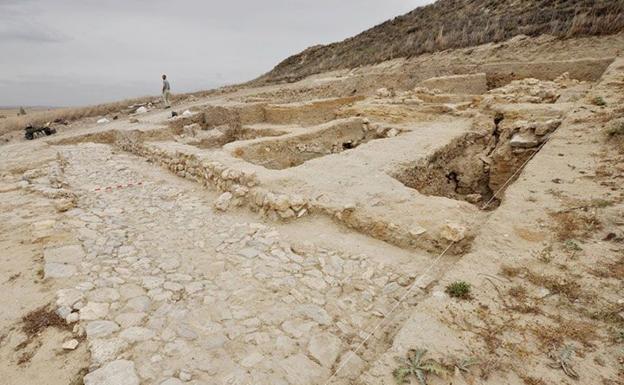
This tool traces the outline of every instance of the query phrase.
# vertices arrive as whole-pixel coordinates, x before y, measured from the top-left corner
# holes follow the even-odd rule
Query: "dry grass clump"
[[[539,378],[534,377],[526,375],[520,375],[520,376],[523,381],[525,385],[548,385],[545,381]]]
[[[610,263],[602,264],[590,272],[597,277],[604,278],[609,278],[613,279],[624,280],[624,256],[622,256],[617,260]]]
[[[527,279],[534,285],[543,287],[549,290],[551,293],[560,295],[565,297],[571,301],[575,301],[583,296],[583,292],[581,286],[577,280],[566,277],[561,277],[538,274],[530,271],[527,275]]]
[[[490,0],[484,1],[462,0],[440,0],[432,4],[419,8],[381,24],[356,36],[337,43],[312,47],[283,61],[270,72],[258,80],[271,82],[284,80],[293,81],[315,73],[372,64],[401,57],[411,57],[425,53],[457,48],[469,47],[492,42],[500,42],[521,34],[532,36],[548,34],[564,38],[583,36],[612,34],[624,30],[624,2],[608,0],[581,0],[561,1],[545,0],[523,1]]]
[[[605,131],[606,135],[611,138],[617,137],[619,138],[624,137],[624,119],[620,119],[612,121]]]
[[[535,304],[536,300],[534,298],[530,298],[528,294],[526,289],[522,286],[517,285],[510,288],[507,292],[508,297],[511,298],[511,303],[505,302],[505,308],[512,311],[519,313],[526,314],[542,314],[542,311],[539,306]]]
[[[624,310],[624,305],[620,304],[608,304],[606,305],[602,305],[590,310],[588,316],[592,319],[613,325],[619,328],[624,328],[624,318],[620,315]]]
[[[25,315],[22,319],[22,331],[27,335],[29,339],[39,335],[41,332],[50,327],[55,327],[61,329],[71,330],[71,329],[62,317],[59,316],[51,307],[46,305],[36,309]]]
[[[593,347],[599,336],[597,332],[595,323],[566,319],[558,315],[553,317],[554,323],[549,325],[537,324],[529,329],[538,339],[541,346],[544,350],[549,350],[555,347],[562,347],[567,340],[577,341],[585,347]]]
[[[551,215],[554,221],[553,230],[556,237],[559,241],[563,241],[586,238],[601,228],[601,224],[596,214],[595,210],[589,210],[585,211],[579,210],[572,210],[553,213]]]
[[[549,275],[537,273],[525,267],[517,267],[503,266],[501,269],[501,274],[508,278],[522,277],[534,285],[548,289],[550,293],[563,296],[569,300],[572,301],[585,297],[585,295],[580,284],[577,279],[569,277],[565,277]],[[516,295],[520,295],[518,291],[516,291]]]
[[[21,351],[17,360],[17,365],[22,365],[28,363],[32,358],[36,352],[37,348],[24,350],[34,341],[36,341],[38,336],[48,328],[52,327],[64,330],[71,331],[71,327],[53,310],[51,306],[47,305],[36,309],[23,316],[21,321],[22,321],[21,331],[26,335],[26,339],[15,347],[15,351]]]
[[[517,285],[512,287],[508,290],[508,295],[518,301],[522,301],[526,300],[527,296],[527,291],[525,287]]]

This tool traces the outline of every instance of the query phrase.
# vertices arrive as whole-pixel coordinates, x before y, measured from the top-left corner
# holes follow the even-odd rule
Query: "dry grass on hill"
[[[521,34],[532,36],[548,34],[563,38],[583,36],[613,34],[624,30],[624,1],[620,0],[440,0],[433,4],[418,8],[411,12],[388,21],[344,41],[324,46],[314,46],[281,62],[272,71],[258,79],[259,82],[293,81],[312,74],[339,69],[352,68],[401,57],[410,57],[425,53],[502,41]]]

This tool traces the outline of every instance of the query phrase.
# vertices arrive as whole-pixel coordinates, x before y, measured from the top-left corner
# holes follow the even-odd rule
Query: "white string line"
[[[384,323],[388,318],[401,304],[405,299],[417,285],[422,277],[424,277],[436,264],[442,257],[456,242],[451,242],[433,262],[427,268],[414,282],[406,292],[402,296],[399,300],[391,309],[382,319],[376,326],[357,347],[349,356],[334,372],[324,384],[327,385],[337,374],[349,361],[364,345],[368,340]]]
[[[438,263],[445,254],[456,242],[453,241],[431,262],[425,270],[415,281],[388,313],[384,315],[382,319],[364,339],[357,347],[354,351],[350,352],[350,354],[334,372],[324,384],[327,385],[338,373],[365,344],[384,323],[392,313],[396,310],[412,291],[423,277]],[[534,157],[552,137],[552,135],[546,138],[542,144],[538,147],[536,151],[528,157],[505,182],[492,196],[481,209],[485,209],[496,197]]]

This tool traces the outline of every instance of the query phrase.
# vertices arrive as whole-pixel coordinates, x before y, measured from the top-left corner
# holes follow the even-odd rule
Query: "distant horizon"
[[[115,98],[98,102],[86,104],[57,105],[43,105],[39,104],[31,105],[26,104],[18,105],[0,105],[0,110],[7,109],[31,108],[32,109],[55,109],[79,107],[93,105],[110,103],[125,100],[139,99],[152,97],[157,98],[161,97],[160,93],[155,93],[151,94],[141,94],[125,96],[120,98]],[[176,92],[179,94],[189,94],[197,92],[207,91],[236,84],[234,83],[226,83],[206,88],[193,89],[186,91]]]
[[[56,106],[71,107],[97,104],[149,95],[157,96],[160,91],[160,75],[165,72],[170,78],[173,94],[204,90],[249,81],[269,71],[282,60],[311,46],[343,40],[392,18],[406,13],[433,0],[388,0],[382,4],[374,0],[348,0],[338,3],[328,0],[306,1],[271,0],[261,3],[236,0],[226,3],[196,0],[184,0],[173,5],[163,0],[154,0],[148,4],[135,0],[114,0],[103,2],[92,0],[3,0],[0,4],[0,81],[0,105],[15,106]]]

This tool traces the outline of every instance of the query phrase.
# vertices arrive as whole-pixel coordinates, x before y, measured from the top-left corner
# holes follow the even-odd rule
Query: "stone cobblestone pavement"
[[[387,313],[414,278],[360,255],[349,255],[316,247],[311,243],[297,247],[285,242],[278,231],[260,223],[240,222],[226,215],[216,215],[211,207],[212,198],[198,186],[175,177],[131,155],[114,153],[105,145],[84,144],[60,150],[67,164],[64,169],[64,181],[77,197],[77,207],[67,212],[69,229],[77,234],[79,243],[46,250],[46,274],[70,278],[77,284],[57,292],[59,311],[69,322],[76,322],[75,331],[85,333],[91,354],[91,373],[85,377],[85,384],[204,384],[312,384],[324,382],[366,336],[366,332]],[[359,376],[371,359],[389,344],[381,335],[372,338],[340,371],[333,381],[344,383]],[[140,180],[145,182],[130,188],[95,191],[101,186],[126,185]]]

